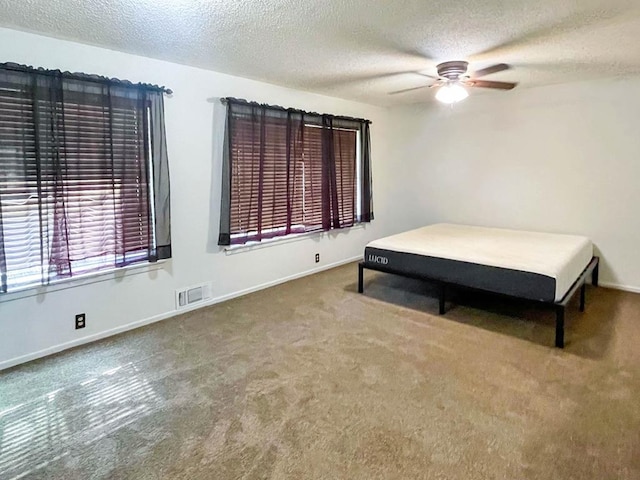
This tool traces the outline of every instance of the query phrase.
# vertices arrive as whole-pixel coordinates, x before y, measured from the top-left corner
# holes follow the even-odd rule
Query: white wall
[[[640,79],[631,79],[581,83],[476,95],[451,109],[428,105],[388,110],[141,57],[0,28],[0,59],[44,67],[86,72],[166,85],[176,92],[166,100],[166,120],[172,184],[173,259],[157,268],[143,268],[102,276],[98,282],[73,282],[62,288],[43,288],[24,294],[0,296],[0,369],[174,314],[174,289],[211,280],[216,301],[357,257],[368,240],[436,221],[443,221],[581,234],[592,237],[603,260],[602,281],[640,291]],[[367,227],[228,255],[216,245],[219,211],[222,124],[219,97],[232,96],[303,109],[372,119],[375,221]],[[87,329],[74,331],[74,314],[87,312]],[[321,253],[321,266],[314,265],[314,253]]]
[[[441,221],[586,235],[593,240],[602,258],[601,277],[603,283],[640,292],[640,78],[629,78],[569,84],[475,95],[452,108],[438,105],[393,109],[390,135],[394,140],[396,160],[414,179],[403,224],[421,225]]]
[[[0,28],[0,59],[56,69],[93,73],[169,86],[175,93],[165,103],[172,192],[173,259],[158,269],[129,270],[102,277],[100,281],[64,289],[42,288],[25,297],[21,294],[0,296],[0,369],[141,324],[165,318],[174,313],[174,289],[211,280],[213,284],[213,297],[218,300],[359,256],[370,239],[403,229],[407,226],[393,221],[394,200],[398,174],[389,155],[386,109],[288,89],[213,72]],[[217,246],[223,123],[219,121],[222,105],[216,100],[224,95],[315,111],[369,118],[373,121],[371,132],[372,138],[376,221],[364,228],[228,255]],[[80,312],[87,312],[87,328],[74,331],[74,315]],[[313,264],[316,251],[321,254],[321,264]]]

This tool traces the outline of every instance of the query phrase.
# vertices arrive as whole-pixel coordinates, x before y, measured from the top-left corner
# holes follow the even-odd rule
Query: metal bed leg
[[[442,315],[445,313],[445,308],[446,290],[446,286],[444,283],[440,283],[439,286],[439,314]]]
[[[564,348],[564,322],[565,310],[564,306],[556,306],[556,329],[555,346],[558,348]]]
[[[597,287],[598,286],[599,278],[599,261],[595,266],[592,272],[592,284]]]
[[[358,293],[363,293],[364,282],[363,275],[364,268],[362,264],[360,263],[359,262],[358,269]]]
[[[584,312],[585,311],[586,293],[586,283],[583,283],[580,290],[580,312]]]

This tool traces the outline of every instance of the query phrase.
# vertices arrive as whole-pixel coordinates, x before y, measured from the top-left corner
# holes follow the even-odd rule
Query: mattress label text
[[[389,261],[387,257],[380,256],[369,254],[368,257],[368,261],[374,263],[385,265],[389,263]]]

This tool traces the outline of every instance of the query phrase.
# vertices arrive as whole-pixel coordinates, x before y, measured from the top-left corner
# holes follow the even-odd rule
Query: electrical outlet
[[[77,314],[75,317],[75,329],[78,329],[85,328],[86,324],[86,314],[84,313],[80,313],[82,314]]]
[[[319,263],[320,261],[320,255],[321,254],[317,253],[315,255],[315,263]]]

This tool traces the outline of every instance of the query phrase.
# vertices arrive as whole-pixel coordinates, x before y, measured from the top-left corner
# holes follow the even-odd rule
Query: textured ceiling
[[[395,95],[388,92],[424,85],[431,80],[414,72],[435,73],[435,65],[441,61],[456,59],[470,60],[472,70],[497,62],[511,63],[513,70],[486,77],[492,80],[520,81],[521,87],[640,73],[640,0],[404,0],[29,0],[1,0],[0,5],[0,25],[209,69],[286,86],[382,105],[431,101],[433,91],[426,89]],[[491,95],[509,95],[506,91],[484,91]]]

